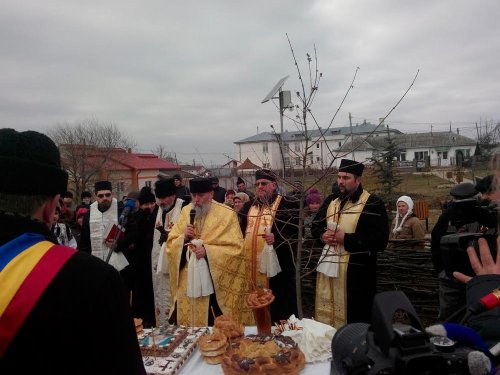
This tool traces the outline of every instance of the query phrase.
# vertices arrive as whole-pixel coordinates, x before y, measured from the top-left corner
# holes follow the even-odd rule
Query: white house
[[[428,132],[422,133],[391,135],[393,142],[397,145],[399,152],[397,160],[402,161],[423,161],[429,158],[431,166],[449,166],[456,165],[458,160],[465,160],[474,155],[476,150],[476,141],[472,139],[456,133],[450,132]],[[387,137],[369,137],[361,142],[360,139],[356,139],[352,142],[346,143],[344,149],[354,150],[356,160],[362,161],[376,155],[386,147],[387,143]],[[352,154],[347,154],[346,157],[352,158]],[[338,148],[336,152],[341,151]]]
[[[282,135],[269,132],[265,132],[234,142],[238,147],[240,161],[248,158],[253,163],[264,168],[281,169],[284,163],[286,167],[301,168],[305,155],[307,166],[318,169],[338,165],[336,160],[346,156],[351,151],[343,146],[352,139],[369,137],[374,138],[386,136],[388,131],[393,135],[402,134],[399,130],[388,129],[383,126],[374,125],[365,121],[364,123],[344,127],[325,129],[317,129],[309,131],[305,134],[301,131],[285,131]],[[283,153],[280,152],[280,146],[283,147]],[[280,145],[281,135],[283,143]],[[355,150],[356,161],[358,155]],[[365,154],[359,154],[360,158]]]

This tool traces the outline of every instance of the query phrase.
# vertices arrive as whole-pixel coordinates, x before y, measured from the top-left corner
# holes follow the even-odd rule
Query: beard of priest
[[[212,313],[212,309],[216,315],[231,314],[237,319],[241,321],[245,295],[248,289],[247,280],[247,269],[243,249],[243,239],[236,213],[228,207],[213,200],[212,184],[210,178],[198,178],[190,180],[190,186],[192,202],[183,208],[179,220],[170,233],[166,245],[166,252],[168,259],[170,283],[172,298],[169,320],[172,323],[190,326],[202,326],[213,325],[214,318]],[[207,261],[209,273],[214,287],[214,293],[205,296],[195,297],[188,297],[187,293],[188,275],[188,263],[186,259],[186,251],[192,251],[191,256],[195,256],[199,261],[202,257]],[[193,239],[203,240],[203,246],[191,249],[185,245]],[[190,213],[193,208],[196,212],[192,225]]]

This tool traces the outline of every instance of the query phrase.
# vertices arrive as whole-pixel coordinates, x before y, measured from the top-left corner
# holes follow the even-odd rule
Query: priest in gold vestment
[[[340,165],[337,180],[341,195],[331,202],[321,218],[315,218],[312,230],[313,234],[322,240],[325,246],[318,265],[315,306],[315,319],[338,328],[348,323],[361,322],[370,323],[373,298],[376,292],[376,268],[377,252],[382,251],[386,248],[389,234],[387,213],[383,201],[379,198],[363,189],[361,185],[361,177],[364,164],[343,158]]]
[[[249,281],[252,288],[259,287],[270,288],[275,296],[275,300],[270,306],[270,310],[272,322],[277,322],[288,319],[292,314],[298,315],[296,297],[294,255],[297,242],[298,213],[299,203],[297,199],[283,196],[277,192],[276,174],[267,169],[256,170],[255,176],[256,192],[256,198],[246,203],[239,213],[242,231],[245,235],[245,253],[249,266]],[[260,260],[265,244],[274,246],[281,271],[271,278],[259,271]],[[266,233],[264,227],[270,227],[270,232]]]
[[[168,259],[171,291],[173,300],[169,319],[171,323],[192,326],[202,326],[213,325],[214,315],[231,314],[238,320],[242,321],[242,310],[248,287],[248,280],[246,262],[243,252],[243,240],[236,213],[228,207],[212,200],[213,192],[210,178],[195,178],[190,181],[190,187],[192,202],[182,209],[181,216],[170,232],[167,242],[166,249]],[[208,264],[208,268],[214,291],[211,295],[197,297],[189,297],[187,293],[188,277],[188,263],[186,259],[186,251],[199,260],[204,258]],[[202,240],[203,244],[199,246],[187,246],[189,242],[194,239]],[[196,214],[191,217],[190,213],[194,208]]]

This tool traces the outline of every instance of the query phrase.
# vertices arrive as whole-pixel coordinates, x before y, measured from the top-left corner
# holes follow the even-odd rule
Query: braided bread
[[[305,356],[293,341],[285,337],[261,337],[257,336],[254,339],[246,338],[237,343],[233,343],[231,349],[224,354],[221,365],[225,375],[244,374],[287,374],[294,375],[299,373],[305,367]]]
[[[228,340],[224,334],[220,333],[212,333],[212,334],[201,336],[198,342],[200,352],[206,362],[210,364],[219,364],[222,359],[222,354],[226,351]]]
[[[275,297],[270,289],[264,289],[258,289],[250,293],[247,298],[247,304],[250,308],[255,309],[259,309],[265,307],[269,305],[274,301]]]
[[[233,339],[244,335],[244,325],[238,322],[230,315],[222,315],[215,318],[213,332],[216,333],[221,333],[228,337],[229,339]]]

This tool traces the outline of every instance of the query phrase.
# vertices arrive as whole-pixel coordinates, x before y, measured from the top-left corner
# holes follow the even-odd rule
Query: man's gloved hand
[[[159,245],[162,245],[167,239],[168,234],[163,226],[157,226],[155,229],[159,231],[161,235],[158,241]]]
[[[165,231],[161,232],[161,233],[160,237],[158,241],[159,245],[162,245],[167,239],[168,235],[166,231]]]

